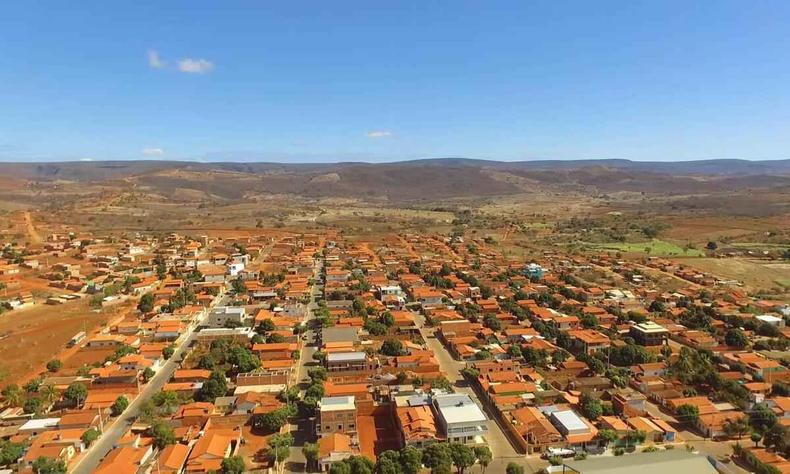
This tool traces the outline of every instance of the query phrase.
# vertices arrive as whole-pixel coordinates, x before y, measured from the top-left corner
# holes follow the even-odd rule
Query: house
[[[210,430],[205,433],[194,445],[189,455],[186,463],[184,472],[189,473],[206,473],[210,471],[220,472],[222,460],[228,457],[233,456],[239,444],[240,434],[232,430]]]
[[[629,335],[639,344],[645,346],[654,346],[665,345],[669,336],[669,331],[665,328],[652,321],[645,321],[631,326],[629,330]]]
[[[549,413],[548,417],[551,422],[563,436],[568,446],[574,449],[583,449],[590,445],[597,446],[598,444],[596,437],[598,430],[585,419],[572,410],[568,409],[563,409],[555,410],[555,407],[551,406],[543,409]]]
[[[736,411],[730,411],[728,412],[720,412],[701,414],[699,416],[695,421],[695,426],[703,433],[705,437],[714,438],[724,438],[728,437],[724,430],[725,424],[729,421],[731,422],[743,418],[745,416],[742,412]]]
[[[316,422],[316,430],[320,438],[336,433],[352,435],[357,433],[357,412],[355,396],[340,396],[338,397],[323,397],[319,403],[318,410],[318,419]]]
[[[467,394],[448,394],[435,396],[432,401],[440,431],[449,442],[472,443],[482,442],[482,438],[488,431],[487,423],[488,419],[477,404]]]
[[[333,434],[320,438],[318,442],[318,461],[321,472],[329,472],[333,463],[342,461],[352,456],[353,452],[351,445],[351,439],[348,435],[340,433],[333,433]]]
[[[109,452],[96,469],[95,474],[137,473],[151,458],[153,454],[153,445],[142,446],[144,447],[126,446],[118,447]]]
[[[335,353],[329,353],[326,355],[325,364],[328,373],[355,371],[370,371],[375,370],[378,366],[378,360],[367,356],[366,352],[339,352]]]
[[[562,435],[538,408],[529,406],[510,411],[507,418],[512,431],[525,441],[526,445],[525,448],[528,454],[543,452],[549,447],[562,445],[563,441]]]
[[[80,429],[65,429],[67,430],[49,431],[42,433],[33,439],[31,444],[27,449],[20,463],[20,467],[32,467],[33,463],[40,457],[44,457],[61,460],[67,465],[77,453],[83,451],[85,447],[81,439],[84,430]]]
[[[432,288],[426,287],[419,287],[411,289],[412,296],[416,302],[420,303],[423,308],[428,308],[441,306],[443,303],[444,294]]]
[[[579,330],[568,331],[568,335],[571,339],[572,347],[575,351],[590,354],[603,350],[610,347],[610,339],[604,334],[592,329],[583,329]]]
[[[416,406],[400,406],[396,407],[396,418],[400,432],[402,446],[415,446],[421,448],[439,440],[439,436],[434,415],[429,406],[425,405],[418,405]]]
[[[242,307],[228,306],[216,307],[209,313],[208,326],[212,328],[224,328],[232,324],[238,326],[243,326],[247,318],[246,310]]]
[[[161,453],[158,458],[156,468],[157,474],[180,474],[182,471],[190,450],[188,445],[178,443],[176,444],[168,445]]]

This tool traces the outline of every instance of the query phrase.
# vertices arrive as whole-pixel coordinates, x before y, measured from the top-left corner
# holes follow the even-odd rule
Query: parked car
[[[558,456],[563,458],[574,457],[576,453],[574,450],[565,448],[549,448],[543,455],[544,458],[548,458]]]

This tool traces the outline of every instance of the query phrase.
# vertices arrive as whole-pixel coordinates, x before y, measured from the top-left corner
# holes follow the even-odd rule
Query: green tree
[[[422,469],[422,463],[423,455],[421,450],[412,446],[408,446],[400,451],[400,461],[404,474],[418,474]]]
[[[143,371],[142,375],[143,381],[147,383],[147,382],[151,380],[155,374],[155,372],[150,367],[146,367]]]
[[[86,446],[89,446],[99,437],[100,433],[98,429],[94,428],[90,428],[82,434],[81,439]]]
[[[699,416],[699,411],[698,407],[691,405],[686,404],[682,404],[677,408],[676,413],[676,418],[681,422],[689,424],[695,424]]]
[[[82,383],[78,382],[72,382],[66,389],[63,393],[63,399],[76,406],[79,406],[87,397],[88,391],[86,385]]]
[[[754,442],[756,448],[763,437],[762,434],[756,431],[754,431],[750,434],[750,438],[752,442]]]
[[[770,407],[763,403],[759,403],[754,405],[749,413],[749,424],[756,430],[762,433],[765,433],[773,427],[777,422],[777,417]]]
[[[168,346],[162,349],[162,355],[165,360],[169,360],[174,354],[176,349],[172,346]]]
[[[493,459],[492,453],[488,446],[478,446],[474,448],[474,453],[477,459],[481,466],[483,474],[485,473],[487,467]]]
[[[452,384],[446,377],[442,376],[432,380],[431,383],[431,387],[445,390],[449,390],[452,388]]]
[[[591,420],[597,420],[603,413],[603,408],[600,400],[591,396],[586,393],[581,396],[581,403],[580,405],[582,414],[586,417]]]
[[[476,461],[476,457],[474,451],[469,447],[461,443],[450,443],[450,454],[453,465],[455,465],[459,474],[463,474],[465,470],[473,465]]]
[[[524,474],[524,467],[514,462],[509,462],[506,467],[506,474]]]
[[[125,411],[129,404],[128,400],[125,396],[121,395],[116,398],[111,408],[113,416],[118,416]]]
[[[271,436],[266,454],[267,459],[274,464],[277,469],[280,465],[285,462],[290,454],[290,448],[293,443],[293,437],[289,432],[283,435],[279,434],[275,434]]]
[[[448,443],[435,443],[425,448],[423,452],[423,463],[434,472],[441,472],[445,470],[449,471],[453,463]]]
[[[732,346],[740,348],[745,348],[748,344],[748,339],[742,330],[735,328],[727,331],[725,335],[725,342],[728,346]]]
[[[31,414],[36,414],[40,413],[43,408],[43,404],[42,400],[38,397],[31,397],[26,400],[23,405],[23,409],[24,413]]]
[[[611,429],[602,429],[598,431],[597,438],[603,441],[607,444],[614,442],[618,439],[618,435],[616,431]]]
[[[232,348],[227,358],[228,362],[237,368],[239,372],[250,372],[261,366],[260,365],[260,359],[247,348],[237,346]]]
[[[151,431],[155,446],[159,449],[163,449],[168,445],[175,444],[176,440],[174,430],[166,421],[158,420],[152,424]]]
[[[733,420],[731,419],[726,420],[723,424],[723,430],[728,437],[732,438],[736,437],[740,439],[746,434],[750,432],[750,427],[748,422],[745,417],[741,417]]]
[[[377,461],[375,469],[377,474],[401,474],[400,454],[396,451],[388,450],[381,453],[377,456]]]
[[[313,443],[305,443],[302,449],[302,452],[306,460],[308,469],[313,468],[317,465],[317,463],[319,456],[319,452],[317,444]]]
[[[55,372],[59,371],[62,367],[63,363],[58,359],[54,359],[47,362],[46,366],[47,370],[54,373]]]
[[[159,407],[164,412],[169,415],[173,414],[176,411],[180,404],[180,399],[177,393],[173,391],[160,391],[154,395],[153,400],[155,405]]]
[[[244,460],[241,456],[232,456],[232,457],[223,459],[221,465],[221,470],[222,474],[241,474],[245,472],[246,466]]]
[[[2,389],[2,395],[7,404],[11,406],[18,406],[23,403],[24,395],[22,391],[17,384],[11,384]]]
[[[281,427],[287,422],[288,414],[287,408],[280,408],[264,414],[255,414],[252,420],[253,427],[257,429],[262,429],[268,432],[278,432]]]
[[[380,349],[380,353],[390,356],[398,356],[403,354],[403,345],[400,340],[394,339],[386,339],[383,343]]]
[[[0,465],[5,466],[16,463],[19,458],[23,455],[25,447],[23,444],[19,444],[4,440],[0,440]]]
[[[32,468],[34,473],[39,474],[66,474],[66,466],[64,461],[60,459],[55,459],[43,456],[39,456],[33,463]]]
[[[148,399],[141,402],[139,409],[139,419],[144,423],[153,423],[157,413],[157,409],[152,400]]]
[[[140,299],[138,303],[137,308],[141,313],[150,313],[154,308],[154,295],[151,293],[145,293]]]
[[[225,396],[227,392],[227,381],[224,373],[220,370],[214,370],[211,374],[210,378],[203,385],[197,394],[197,399],[203,401],[214,402],[217,397]]]

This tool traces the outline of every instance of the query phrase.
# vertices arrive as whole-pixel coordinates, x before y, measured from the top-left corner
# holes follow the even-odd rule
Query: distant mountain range
[[[0,163],[0,173],[27,179],[103,180],[167,169],[188,169],[199,171],[222,170],[249,173],[258,173],[276,170],[300,172],[319,171],[360,167],[367,167],[387,169],[394,167],[448,167],[485,168],[503,170],[569,170],[596,167],[674,175],[790,175],[790,160],[763,160],[755,161],[735,159],[717,159],[669,162],[647,161],[634,161],[623,159],[561,160],[500,161],[464,158],[431,158],[425,159],[379,163],[353,162],[321,163],[232,162],[162,161],[156,160],[47,162],[32,163],[24,162],[10,162]]]
[[[247,163],[166,161],[111,161],[24,163],[0,163],[0,177],[16,182],[61,183],[109,183],[121,189],[127,186],[169,197],[201,194],[210,198],[236,199],[265,194],[290,194],[308,197],[384,198],[391,201],[440,199],[462,197],[508,195],[545,189],[608,192],[626,191],[667,194],[694,194],[758,188],[777,188],[785,193],[790,187],[790,160],[766,161],[732,160],[728,159],[672,162],[641,162],[617,159],[558,161],[552,160],[509,162],[456,158],[438,158],[385,163],[360,163],[354,162],[299,164],[252,162]]]

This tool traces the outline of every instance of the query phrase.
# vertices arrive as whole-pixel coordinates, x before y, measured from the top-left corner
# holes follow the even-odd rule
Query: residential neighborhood
[[[790,373],[787,368],[790,308],[787,299],[756,297],[711,275],[691,276],[668,259],[623,260],[605,252],[588,258],[547,252],[530,261],[513,262],[487,241],[438,235],[393,234],[377,241],[344,238],[337,233],[309,235],[263,234],[244,238],[172,235],[111,237],[52,235],[39,250],[5,247],[2,278],[7,292],[37,284],[68,291],[40,302],[22,291],[6,299],[4,317],[24,317],[25,306],[52,305],[53,298],[87,299],[97,313],[115,315],[106,324],[71,335],[38,375],[4,386],[0,428],[3,466],[15,472],[135,473],[282,472],[442,472],[479,465],[492,471],[573,469],[583,460],[677,450],[715,459],[733,472],[790,472]]]

